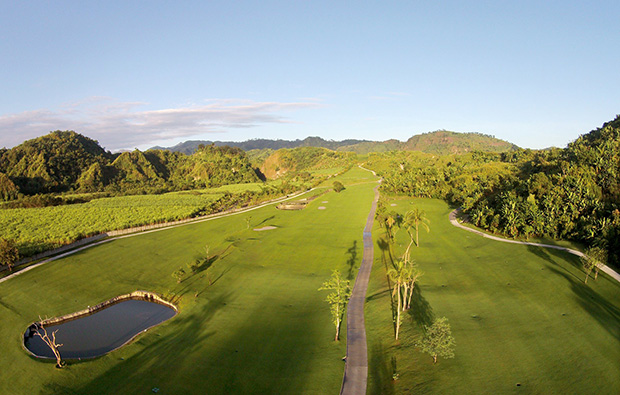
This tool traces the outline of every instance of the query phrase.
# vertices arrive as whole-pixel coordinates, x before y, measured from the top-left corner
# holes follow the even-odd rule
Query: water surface
[[[63,359],[91,358],[103,355],[123,345],[140,333],[173,317],[177,313],[171,307],[149,301],[128,299],[112,305],[96,312],[91,315],[87,315],[65,322],[45,327],[49,336],[57,329],[56,342],[64,345],[58,349]],[[40,337],[32,335],[29,327],[24,336],[24,346],[35,355],[41,357],[54,358],[53,353]]]

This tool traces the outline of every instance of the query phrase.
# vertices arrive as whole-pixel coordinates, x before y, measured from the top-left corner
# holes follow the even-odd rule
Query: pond
[[[63,345],[58,349],[63,359],[70,359],[93,358],[103,355],[124,345],[140,333],[173,317],[177,312],[170,307],[162,304],[143,300],[127,299],[104,308],[90,315],[84,315],[77,318],[52,325],[45,326],[50,338],[53,331],[57,330],[56,337],[56,342]],[[54,358],[53,353],[39,336],[34,335],[34,329],[31,325],[24,334],[24,346],[37,357]]]

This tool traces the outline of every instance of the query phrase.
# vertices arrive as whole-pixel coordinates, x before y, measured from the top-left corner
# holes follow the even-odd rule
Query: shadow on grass
[[[579,279],[574,275],[565,271],[558,269],[557,266],[547,266],[550,271],[562,277],[568,281],[571,289],[577,297],[577,301],[581,307],[618,341],[620,342],[620,309],[610,302],[604,297],[594,290],[589,284],[585,284],[583,280]]]
[[[406,311],[412,319],[420,328],[424,329],[424,326],[430,326],[435,318],[432,308],[429,303],[424,297],[421,292],[420,286],[415,286],[412,295],[410,309]]]
[[[7,303],[2,301],[2,298],[0,298],[0,306],[1,306],[7,309],[20,316],[21,316],[21,313],[11,305]]]
[[[357,261],[358,250],[357,245],[357,240],[354,240],[352,246],[348,249],[346,253],[349,257],[347,261],[348,270],[347,279],[352,281],[354,277],[354,273],[355,265]]]
[[[579,280],[580,280],[578,276],[571,272],[557,262],[567,262],[576,269],[582,271],[582,266],[579,258],[575,255],[560,250],[548,248],[532,246],[528,246],[528,251],[541,258],[547,262],[553,265],[557,268],[560,268],[567,273]],[[584,277],[585,279],[585,272]]]
[[[378,343],[373,345],[370,350],[368,372],[369,370],[369,379],[368,394],[395,394],[393,376],[395,368],[393,357],[389,361],[387,353],[382,344]]]
[[[258,227],[275,218],[275,214],[264,219],[260,222],[258,224],[254,225],[254,227]]]

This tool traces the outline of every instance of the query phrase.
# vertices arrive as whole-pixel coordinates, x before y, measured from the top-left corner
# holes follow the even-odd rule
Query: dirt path
[[[581,252],[570,248],[552,245],[537,243],[520,241],[507,239],[487,234],[483,232],[465,226],[458,222],[457,217],[458,209],[450,213],[449,217],[451,224],[472,233],[477,234],[489,239],[502,242],[516,244],[533,246],[561,250],[562,250],[581,257],[585,255]],[[620,282],[620,275],[612,269],[605,265],[600,270],[604,272],[617,281]]]
[[[364,306],[370,273],[374,257],[373,243],[371,232],[379,196],[378,186],[374,189],[375,195],[363,234],[363,240],[364,248],[362,261],[347,308],[347,348],[345,370],[340,394],[366,394],[368,370],[367,349],[364,315]]]

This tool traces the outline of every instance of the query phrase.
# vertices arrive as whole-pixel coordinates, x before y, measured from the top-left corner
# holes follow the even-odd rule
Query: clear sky
[[[0,146],[10,147],[53,130],[74,130],[97,140],[109,150],[144,148],[195,139],[240,141],[253,138],[294,139],[317,135],[327,139],[405,140],[416,134],[442,129],[490,134],[527,148],[561,147],[620,114],[620,1],[320,1],[152,1],[0,1]]]

